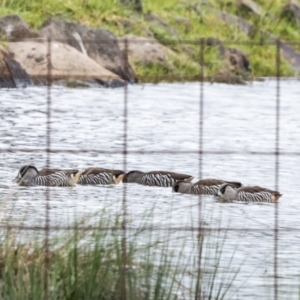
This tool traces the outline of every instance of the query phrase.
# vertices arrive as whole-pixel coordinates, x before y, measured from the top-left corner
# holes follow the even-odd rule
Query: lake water
[[[203,137],[203,150],[210,153],[203,154],[202,177],[240,181],[245,185],[258,185],[275,189],[275,156],[271,154],[275,149],[276,119],[276,81],[268,80],[239,86],[220,84],[204,84]],[[274,238],[275,204],[263,204],[220,203],[212,197],[203,196],[201,213],[204,226],[218,229],[206,235],[202,267],[209,273],[219,266],[216,281],[218,286],[232,284],[224,299],[274,299]],[[144,171],[157,170],[168,170],[189,174],[199,179],[199,154],[193,152],[199,150],[199,83],[153,84],[128,86],[128,130],[127,134],[128,150],[137,152],[127,154],[127,171],[136,169]],[[56,86],[51,89],[51,149],[61,150],[50,155],[51,167],[72,168],[84,168],[92,166],[123,169],[124,109],[124,89],[72,89]],[[42,227],[45,221],[45,187],[18,188],[11,182],[22,165],[33,164],[39,169],[46,165],[47,99],[47,89],[42,86],[16,90],[0,90],[0,113],[1,119],[0,136],[1,170],[0,175],[1,223]],[[297,80],[281,81],[280,150],[285,153],[279,158],[279,191],[283,194],[278,203],[279,238],[278,243],[278,278],[280,299],[298,299],[300,283],[300,206],[299,195],[300,157],[296,152],[300,149],[300,121],[299,117],[300,85]],[[182,264],[189,264],[193,274],[197,272],[197,232],[174,229],[198,226],[198,196],[174,194],[170,188],[148,187],[132,184],[127,186],[126,195],[128,218],[132,227],[151,226],[158,229],[150,234],[157,235],[163,241],[168,241],[170,249],[182,249]],[[73,188],[50,188],[50,225],[71,225],[75,217],[83,217],[104,209],[107,216],[122,212],[123,184],[113,186],[77,186]],[[183,286],[190,286],[191,279],[188,275],[182,279]],[[160,153],[138,153],[138,151],[160,150]],[[205,280],[212,280],[208,274]],[[78,150],[73,152],[63,150]]]

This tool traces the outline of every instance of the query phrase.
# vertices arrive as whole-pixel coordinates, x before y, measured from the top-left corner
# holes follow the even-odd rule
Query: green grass
[[[195,299],[195,292],[198,279],[202,299],[223,299],[229,293],[233,294],[237,291],[230,289],[238,273],[224,275],[224,265],[221,261],[222,250],[226,241],[226,233],[222,238],[223,230],[216,237],[205,231],[200,237],[202,252],[202,270],[199,277],[198,260],[198,232],[186,232],[184,236],[178,237],[164,231],[156,230],[146,231],[144,221],[134,230],[127,231],[126,238],[126,258],[124,264],[124,242],[121,227],[122,216],[107,217],[108,210],[103,210],[74,224],[74,230],[68,231],[50,232],[49,257],[47,272],[45,269],[45,257],[46,253],[43,240],[44,232],[20,231],[11,229],[1,230],[0,259],[0,299],[24,299],[39,300],[45,298],[45,282],[47,281],[49,299],[66,300],[120,299],[125,286],[127,299],[134,300],[167,299]],[[95,229],[87,231],[79,229],[90,224],[96,220],[101,219]],[[153,211],[141,216],[141,220],[153,219]],[[185,246],[187,242],[191,244],[189,254]],[[234,249],[231,259],[236,255]],[[220,282],[219,269],[222,273]],[[114,230],[107,229],[113,226]]]
[[[282,0],[256,1],[262,8],[262,15],[258,16],[240,11],[236,6],[226,7],[226,1],[216,0],[211,0],[209,5],[199,7],[199,1],[171,0],[162,1],[158,0],[142,0],[144,13],[153,13],[168,25],[164,26],[145,20],[143,15],[136,13],[121,5],[119,0],[69,0],[65,1],[59,0],[42,1],[32,0],[1,0],[0,5],[0,16],[14,13],[19,14],[31,27],[38,29],[47,18],[55,16],[78,22],[88,26],[108,29],[118,36],[129,34],[155,38],[165,45],[171,51],[165,64],[154,63],[150,65],[134,64],[139,81],[161,81],[162,77],[167,76],[168,81],[185,79],[192,80],[199,77],[199,47],[181,44],[176,44],[176,41],[191,40],[198,40],[202,37],[215,37],[225,41],[238,42],[261,41],[259,29],[288,41],[300,40],[300,31],[297,24],[281,17],[280,12],[286,2]],[[253,76],[272,76],[276,74],[275,60],[276,54],[275,47],[264,46],[231,45],[231,47],[239,48],[249,57]],[[258,29],[249,36],[239,30],[233,25],[226,24],[217,17],[211,7],[218,10],[223,10],[243,18],[253,24],[257,24]],[[213,76],[227,66],[215,50],[208,50],[205,55],[205,76]],[[282,75],[287,76],[295,75],[288,63],[283,60],[282,65]],[[164,44],[166,40],[175,42],[171,44]],[[174,29],[177,34],[173,34]],[[295,48],[300,51],[300,47]]]
[[[137,243],[137,237],[129,234],[127,244],[126,267],[123,262],[121,230],[100,230],[107,225],[119,227],[118,217],[113,224],[108,221],[101,221],[98,230],[88,231],[82,231],[77,227],[84,224],[76,224],[73,232],[63,233],[52,240],[50,247],[48,270],[45,274],[45,257],[44,244],[39,240],[19,245],[16,237],[19,233],[7,232],[5,243],[0,246],[0,291],[1,299],[35,299],[39,300],[45,298],[45,277],[48,282],[49,299],[85,299],[89,300],[96,299],[121,299],[122,290],[122,276],[125,275],[125,285],[127,293],[127,299],[174,299],[174,291],[179,288],[176,278],[185,267],[178,264],[174,266],[174,262],[166,244],[157,251],[158,243],[150,233],[149,240],[142,245]]]

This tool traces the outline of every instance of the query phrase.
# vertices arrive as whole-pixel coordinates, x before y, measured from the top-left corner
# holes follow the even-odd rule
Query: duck
[[[234,188],[238,188],[242,186],[243,185],[239,182],[233,182],[217,179],[209,178],[207,179],[203,179],[198,181],[194,183],[190,182],[179,181],[174,184],[172,188],[173,192],[187,194],[208,195],[217,195],[220,187],[224,184],[230,184]]]
[[[90,167],[81,172],[81,173],[77,182],[77,184],[82,185],[100,185],[117,184],[121,182],[125,174],[125,172],[121,170],[116,170],[108,169],[104,168]]]
[[[21,167],[16,177],[13,181],[17,183],[18,185],[23,186],[75,186],[80,174],[79,170],[75,169],[55,169],[45,168],[39,171],[35,166],[31,165],[26,165]]]
[[[144,172],[136,170],[133,170],[125,174],[122,181],[124,183],[137,183],[143,185],[151,186],[170,187],[176,182],[180,180],[185,182],[189,182],[193,180],[193,177],[190,175],[178,173],[167,171],[156,171]]]
[[[278,201],[278,199],[283,195],[276,191],[272,190],[259,186],[244,186],[237,189],[235,189],[230,185],[232,184],[224,183],[220,188],[218,192],[218,194],[221,198],[222,199],[228,201],[233,200],[237,200],[245,202],[267,202],[274,203]]]

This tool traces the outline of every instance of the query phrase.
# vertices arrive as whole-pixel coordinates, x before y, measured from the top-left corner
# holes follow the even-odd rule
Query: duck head
[[[36,167],[31,165],[26,165],[22,167],[21,167],[16,177],[13,181],[19,184],[26,183],[32,180],[37,177],[39,172],[38,171]]]

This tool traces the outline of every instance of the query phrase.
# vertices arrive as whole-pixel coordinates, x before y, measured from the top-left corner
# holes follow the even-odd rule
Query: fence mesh
[[[143,155],[152,155],[158,157],[162,155],[176,156],[182,159],[187,155],[195,155],[195,164],[198,164],[198,174],[192,174],[200,179],[204,176],[203,169],[204,155],[208,159],[214,159],[214,157],[236,155],[244,155],[250,158],[257,156],[274,157],[274,190],[280,190],[280,157],[298,157],[300,152],[281,150],[280,141],[280,130],[283,125],[280,121],[281,111],[281,54],[281,43],[278,41],[259,43],[229,42],[223,44],[237,46],[276,47],[276,59],[273,63],[276,67],[276,84],[274,90],[274,97],[275,101],[273,110],[275,134],[273,150],[248,149],[244,150],[216,149],[208,150],[203,147],[203,139],[205,135],[205,111],[206,103],[205,91],[208,86],[204,84],[212,78],[205,77],[205,50],[207,46],[204,39],[193,41],[162,41],[166,44],[176,44],[191,45],[199,47],[199,73],[198,78],[192,78],[199,82],[199,92],[198,107],[193,108],[198,111],[199,117],[193,129],[198,133],[198,150],[183,149],[177,150],[175,145],[169,149],[160,148],[159,144],[149,149],[135,149],[130,146],[132,141],[128,137],[128,121],[130,117],[127,109],[130,102],[130,85],[125,79],[123,90],[123,114],[121,119],[123,130],[122,147],[117,149],[102,148],[100,140],[99,148],[93,149],[71,149],[70,147],[60,148],[52,145],[51,140],[53,135],[52,120],[53,85],[55,85],[54,78],[68,79],[70,75],[53,76],[53,53],[54,49],[52,45],[56,43],[50,39],[47,42],[47,74],[35,75],[37,79],[46,79],[47,91],[45,95],[46,111],[45,120],[46,124],[45,141],[46,147],[22,147],[22,143],[16,147],[1,147],[0,151],[2,154],[27,153],[31,155],[46,152],[45,167],[53,167],[52,155],[82,154],[95,153],[99,155],[122,155],[122,163],[124,172],[129,171],[128,156]],[[194,285],[194,299],[205,299],[205,294],[201,282],[207,266],[203,261],[203,237],[208,234],[219,234],[224,236],[233,232],[254,232],[267,234],[269,230],[262,228],[233,228],[229,226],[203,225],[203,216],[205,209],[205,198],[199,194],[197,202],[190,206],[193,210],[198,209],[198,219],[195,226],[180,226],[172,224],[168,226],[156,224],[143,226],[143,232],[195,232],[195,243],[192,247],[196,248],[194,260],[197,272],[195,281],[189,283]],[[109,226],[96,226],[89,224],[85,226],[78,225],[77,229],[84,232],[99,230],[120,232],[122,249],[121,255],[122,259],[120,299],[128,299],[126,279],[128,275],[128,265],[132,262],[128,261],[128,238],[138,229],[128,223],[130,209],[134,209],[131,203],[128,209],[128,189],[126,184],[122,184],[122,198],[120,207],[121,221],[119,225]],[[51,233],[58,231],[74,230],[74,225],[58,225],[51,221],[51,188],[45,188],[45,217],[44,224],[37,225],[7,224],[1,223],[1,229],[14,230],[44,231],[44,281],[45,299],[50,299],[49,266],[51,254],[50,243]],[[271,298],[279,299],[279,286],[278,279],[280,275],[278,265],[279,234],[279,203],[275,203],[274,215],[273,240],[272,253],[274,269],[271,276],[273,280]],[[125,40],[123,54],[124,74],[129,74],[129,61],[128,46],[133,41]],[[189,76],[174,75],[158,76],[157,80],[167,80],[180,78],[181,81],[190,80]],[[71,77],[83,79],[90,75],[76,73]],[[290,232],[296,232],[300,229],[290,227],[286,229]],[[160,130],[155,127],[155,120],[153,120],[153,130]],[[107,117],[99,112],[99,118]],[[240,95],[239,101],[243,101],[243,95]],[[174,130],[181,125],[174,124]],[[89,137],[93,140],[93,131]],[[181,295],[179,298],[188,298]],[[112,122],[120,122],[116,120]]]

